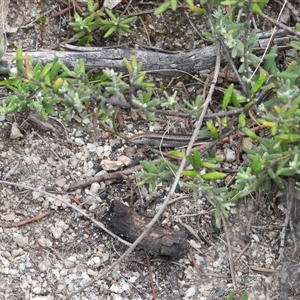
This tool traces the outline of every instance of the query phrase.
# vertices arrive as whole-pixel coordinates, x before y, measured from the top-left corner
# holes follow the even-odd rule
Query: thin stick
[[[235,291],[237,289],[235,277],[234,265],[233,260],[231,248],[231,245],[228,231],[227,224],[225,217],[222,215],[221,214],[222,222],[226,238],[228,252],[228,256],[229,262],[230,270],[232,281],[233,287]]]
[[[259,63],[254,71],[251,76],[250,79],[250,81],[257,72],[260,67],[260,66],[264,59],[266,54],[269,52],[275,37],[277,29],[277,27],[280,27],[279,24],[280,19],[284,9],[287,2],[286,0],[285,1],[282,7],[276,22],[278,23],[274,28],[271,36],[268,42],[268,44],[263,54]],[[270,18],[262,13],[261,15],[265,18],[272,23],[270,20],[272,18]],[[283,28],[284,29],[288,31],[287,29]]]
[[[150,261],[149,257],[147,256],[146,260],[147,262],[148,271],[150,284],[152,292],[153,298],[153,300],[154,300],[158,299],[156,298],[156,294],[154,286],[152,273]]]
[[[263,13],[261,13],[260,16],[267,20],[274,25],[275,25],[281,28],[289,33],[298,37],[300,37],[300,33],[294,29],[290,28],[292,27],[287,26],[284,24],[271,18]]]
[[[27,219],[23,220],[19,222],[13,223],[1,223],[0,225],[1,227],[6,228],[19,227],[30,223],[33,222],[37,221],[43,218],[50,213],[46,212],[40,215]]]
[[[289,178],[288,181],[288,186],[286,198],[287,206],[286,216],[284,221],[280,235],[280,242],[279,253],[278,262],[282,261],[284,257],[285,238],[286,238],[287,227],[288,227],[291,215],[292,203],[294,201],[295,191],[295,179],[291,178]]]
[[[205,273],[198,265],[194,257],[194,254],[192,248],[189,248],[189,253],[190,259],[192,262],[194,267],[198,273],[198,274],[202,275],[204,274],[205,276]]]
[[[248,243],[242,250],[235,259],[234,258],[233,264],[236,264],[237,262],[241,257],[248,249],[250,247],[251,243]]]
[[[270,269],[257,266],[253,265],[250,265],[249,268],[254,271],[260,272],[273,273],[277,273],[280,271],[275,269]]]
[[[248,243],[242,250],[235,259],[234,258],[233,264],[236,264],[237,262],[241,257],[248,249],[250,247],[251,243]],[[246,231],[246,235],[249,235],[250,233],[250,229],[254,219],[254,215],[256,214],[252,213],[250,216],[247,226]]]

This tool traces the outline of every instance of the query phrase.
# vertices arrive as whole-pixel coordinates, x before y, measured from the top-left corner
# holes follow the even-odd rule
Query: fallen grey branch
[[[123,61],[124,58],[130,60],[133,55],[136,55],[138,61],[143,63],[143,70],[150,71],[158,70],[158,72],[162,71],[166,75],[173,75],[176,69],[188,72],[195,73],[205,69],[209,69],[214,66],[216,55],[216,51],[214,46],[209,46],[202,49],[198,49],[187,52],[181,52],[173,54],[169,54],[158,52],[144,51],[132,49],[103,49],[103,51],[89,52],[74,52],[68,51],[64,52],[60,51],[42,51],[24,52],[35,59],[40,60],[43,64],[53,61],[54,57],[57,56],[61,62],[71,69],[73,69],[75,64],[78,59],[83,59],[87,70],[94,69],[100,70],[106,68],[113,69],[117,72],[125,72],[126,70]],[[15,57],[15,52],[8,52],[2,57],[10,63]]]
[[[208,46],[201,49],[195,49],[190,51],[174,52],[173,54],[160,52],[121,48],[110,48],[104,47],[93,52],[89,50],[84,52],[66,51],[50,51],[52,50],[30,51],[24,52],[35,59],[40,61],[45,64],[53,61],[54,57],[57,56],[61,62],[71,69],[73,69],[78,59],[83,59],[87,70],[95,69],[99,70],[107,68],[113,69],[117,72],[127,72],[123,62],[123,58],[130,60],[133,55],[136,55],[138,61],[143,62],[143,70],[160,73],[160,74],[173,76],[182,72],[197,73],[203,70],[214,68],[216,57],[216,46]],[[255,49],[255,53],[259,53],[263,51],[269,39],[269,35],[265,32],[262,37],[256,44]],[[285,32],[281,30],[277,32],[274,43],[279,46],[285,46],[289,40],[288,37],[284,36]],[[15,52],[7,52],[2,58],[10,63],[15,57]],[[225,54],[220,58],[225,62]]]

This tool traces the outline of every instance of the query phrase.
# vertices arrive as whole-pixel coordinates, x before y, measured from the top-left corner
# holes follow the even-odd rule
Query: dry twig
[[[280,242],[279,253],[278,262],[282,261],[284,257],[284,250],[286,234],[287,228],[289,224],[291,216],[292,203],[293,203],[295,195],[295,186],[296,180],[292,178],[289,178],[288,181],[288,186],[286,198],[287,206],[287,210],[285,220],[283,226],[282,225],[282,230],[280,234]]]
[[[150,261],[149,257],[146,258],[147,263],[149,278],[151,288],[152,292],[153,300],[154,300],[158,299],[156,298],[156,294],[154,286],[152,273]]]
[[[49,214],[50,213],[46,212],[40,215],[27,219],[14,223],[1,223],[0,226],[4,228],[6,228],[19,227],[30,223],[33,222],[37,221],[43,218]]]

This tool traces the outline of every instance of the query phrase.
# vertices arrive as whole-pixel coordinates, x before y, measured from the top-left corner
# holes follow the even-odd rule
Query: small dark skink
[[[157,147],[161,146],[162,147],[183,147],[188,145],[190,141],[191,137],[191,135],[182,135],[159,133],[149,132],[147,133],[140,133],[135,135],[130,138],[130,141],[135,144],[144,144]],[[208,138],[199,137],[195,140],[195,144],[199,144],[207,142],[211,139]]]

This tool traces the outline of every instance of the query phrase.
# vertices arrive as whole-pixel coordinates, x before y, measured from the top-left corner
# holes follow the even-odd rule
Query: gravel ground
[[[20,299],[59,299],[93,278],[102,270],[116,260],[127,248],[103,232],[93,224],[60,202],[35,192],[28,191],[10,186],[3,186],[1,193],[1,219],[4,224],[16,223],[48,212],[46,216],[40,220],[23,226],[9,228],[1,227],[1,245],[0,258],[2,266],[0,276],[1,285],[0,290],[6,297],[16,296]],[[127,149],[123,141],[113,138],[106,140],[101,139],[101,133],[95,142],[92,138],[93,128],[92,123],[82,124],[65,124],[71,142],[66,142],[66,137],[40,131],[29,124],[23,125],[24,137],[10,141],[5,133],[9,132],[14,115],[1,122],[1,162],[2,178],[33,187],[38,187],[81,207],[90,215],[99,220],[107,209],[111,200],[130,198],[130,187],[124,182],[101,183],[72,193],[67,192],[71,182],[96,175],[101,160],[107,158],[114,160]],[[224,233],[218,236],[212,232],[211,224],[206,220],[212,215],[205,200],[189,198],[174,203],[164,214],[161,221],[164,226],[171,226],[179,221],[193,228],[197,236],[203,236],[207,243],[194,236],[189,236],[190,249],[183,258],[174,262],[163,258],[152,258],[151,262],[152,274],[158,299],[172,299],[172,289],[170,283],[170,272],[176,271],[178,278],[178,285],[184,299],[224,299],[227,292],[233,288],[229,275],[228,254]],[[250,299],[265,299],[279,291],[277,273],[263,273],[251,270],[252,266],[276,269],[276,249],[278,249],[278,231],[281,221],[268,208],[267,202],[260,201],[260,209],[254,222],[250,248],[241,258],[235,266],[237,273],[237,285],[241,291],[246,290],[251,293]],[[152,299],[145,253],[141,250],[137,250],[123,263],[110,274],[73,299]],[[228,229],[234,257],[244,248],[245,244],[239,237],[245,230],[253,208],[247,200],[233,209],[228,224]],[[159,203],[146,211],[150,214],[159,207]],[[18,124],[27,119],[25,114],[17,120]]]
[[[120,257],[127,247],[100,229],[93,223],[61,202],[37,192],[9,185],[2,185],[0,192],[0,240],[0,300],[5,299],[63,299],[70,293],[91,280]],[[70,122],[63,120],[54,121],[62,134],[42,130],[28,121],[30,111],[3,117],[0,123],[0,176],[4,180],[42,189],[80,208],[92,217],[101,221],[112,200],[129,201],[135,193],[140,204],[145,189],[136,187],[137,177],[133,173],[126,180],[100,182],[73,192],[68,192],[71,183],[77,180],[85,179],[101,172],[101,162],[106,159],[117,162],[122,154],[130,160],[141,155],[148,159],[147,152],[115,136],[111,136],[94,119],[83,119],[78,116]],[[175,197],[182,197],[165,211],[160,221],[164,226],[177,229],[189,227],[188,250],[181,259],[173,260],[163,257],[148,257],[142,249],[136,250],[110,273],[71,299],[153,299],[150,281],[152,277],[157,299],[224,299],[233,288],[229,267],[227,243],[224,229],[219,236],[210,224],[212,209],[205,199],[195,198],[182,191]],[[290,275],[283,272],[291,261],[277,264],[279,236],[283,220],[282,212],[275,213],[268,199],[258,195],[256,199],[249,198],[239,202],[232,208],[227,227],[234,258],[238,256],[250,241],[248,248],[234,263],[237,288],[235,299],[241,299],[242,291],[248,291],[250,300],[279,299],[280,281]],[[41,42],[35,22],[41,14],[59,10],[56,1],[23,1],[21,6],[17,1],[11,0],[7,23],[12,27],[24,26],[8,36],[7,48],[12,49],[21,44],[25,49],[35,49]],[[69,32],[64,27],[69,18],[62,15],[59,23],[57,19],[49,19],[43,41],[44,46],[52,45],[64,37],[69,37]],[[222,167],[235,170],[240,166],[237,157],[240,141],[220,147],[220,155],[224,156]],[[168,190],[167,186],[162,186],[158,190],[161,197],[141,210],[151,217],[158,209]],[[125,116],[126,131],[132,132],[146,128],[143,120],[132,120],[130,116]],[[295,284],[288,299],[300,300],[300,295]],[[196,47],[200,42],[190,38],[186,40],[187,47]],[[40,216],[39,220],[23,225],[18,222]],[[11,138],[12,126],[20,130],[15,139]],[[292,240],[287,240],[286,254],[293,248]],[[289,283],[297,282],[297,267]],[[160,122],[153,122],[154,128],[164,130]],[[246,235],[248,223],[252,220],[250,234]],[[172,123],[175,119],[169,118],[167,122]],[[153,21],[145,17],[144,22]],[[184,46],[178,40],[177,45]]]

